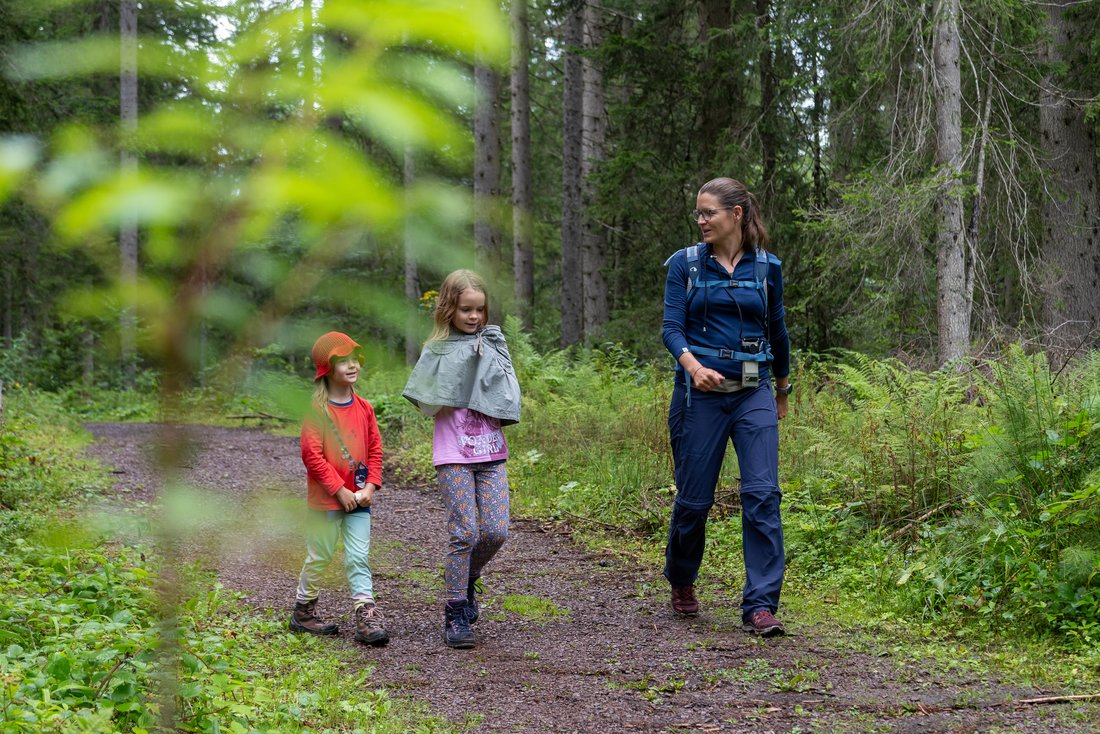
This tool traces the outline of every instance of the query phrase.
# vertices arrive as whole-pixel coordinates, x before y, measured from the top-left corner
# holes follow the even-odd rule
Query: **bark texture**
[[[533,329],[534,268],[533,263],[533,196],[531,162],[530,93],[528,67],[530,52],[527,0],[513,0],[511,11],[512,52],[510,86],[511,108],[511,155],[514,295],[519,318],[526,329]]]
[[[603,37],[597,10],[593,4],[586,2],[584,10],[584,44],[587,52],[582,61],[583,94],[582,185],[583,209],[584,213],[582,243],[583,317],[583,333],[586,338],[596,335],[609,318],[607,287],[603,272],[605,241],[604,230],[595,213],[596,191],[594,175],[604,158],[607,122],[602,68],[592,52],[602,43]]]
[[[561,272],[561,346],[567,347],[581,341],[583,330],[582,266],[581,261],[583,226],[582,173],[583,119],[583,64],[580,52],[583,44],[584,10],[582,1],[571,5],[563,25],[564,59],[563,109]]]
[[[490,270],[499,264],[501,256],[501,237],[495,214],[497,197],[500,193],[500,174],[501,170],[500,153],[500,76],[494,69],[483,63],[478,63],[475,68],[476,96],[474,122],[475,155],[474,174],[475,220],[474,228],[475,241],[480,267],[488,265]]]
[[[936,0],[934,7],[935,26],[934,51],[936,106],[936,162],[941,178],[938,200],[937,255],[937,294],[940,362],[945,363],[963,356],[968,352],[971,305],[967,299],[965,243],[963,221],[961,93],[959,20],[960,11],[959,0]]]
[[[1081,97],[1059,88],[1057,79],[1048,76],[1041,88],[1040,125],[1042,147],[1047,161],[1051,184],[1042,204],[1042,255],[1039,266],[1042,300],[1041,317],[1046,345],[1055,361],[1061,361],[1100,342],[1100,193],[1098,189],[1097,146],[1094,129],[1086,119]],[[1075,22],[1067,12],[1074,3],[1065,0],[1046,6],[1050,34],[1046,59],[1052,66],[1066,63],[1065,50],[1076,34]]]

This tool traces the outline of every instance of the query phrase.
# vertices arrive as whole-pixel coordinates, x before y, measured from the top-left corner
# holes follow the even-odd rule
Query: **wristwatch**
[[[793,383],[789,383],[784,387],[776,386],[775,390],[777,394],[786,396],[792,392],[793,388]]]

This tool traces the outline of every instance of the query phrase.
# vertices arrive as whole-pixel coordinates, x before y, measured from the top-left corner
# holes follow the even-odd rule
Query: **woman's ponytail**
[[[742,226],[743,242],[751,245],[756,248],[766,247],[771,242],[761,215],[760,207],[755,196],[750,192],[745,190],[747,206],[743,206],[743,215]]]

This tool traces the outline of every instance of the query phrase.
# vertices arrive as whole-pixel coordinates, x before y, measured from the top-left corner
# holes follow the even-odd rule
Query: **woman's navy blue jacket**
[[[680,250],[669,259],[664,299],[664,313],[662,335],[665,346],[677,361],[677,375],[683,372],[677,358],[691,346],[740,351],[742,340],[764,338],[765,322],[762,292],[754,288],[693,288],[690,295],[687,290],[687,258],[685,250]],[[781,378],[790,374],[790,346],[785,320],[781,261],[769,253],[766,289],[769,313],[767,338],[773,355],[773,362],[760,364],[761,381],[771,374]],[[709,245],[700,245],[701,280],[731,279],[730,274],[716,260]],[[695,354],[701,364],[720,373],[728,379],[741,379],[741,361]],[[749,281],[754,279],[754,257],[746,253],[738,263],[732,276],[732,280]]]

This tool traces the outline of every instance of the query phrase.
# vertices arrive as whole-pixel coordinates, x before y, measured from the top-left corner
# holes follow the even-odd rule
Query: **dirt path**
[[[964,674],[901,665],[891,658],[853,652],[851,641],[789,621],[793,635],[763,642],[738,631],[737,598],[708,599],[702,615],[691,622],[674,618],[666,603],[667,590],[656,568],[626,565],[619,559],[586,553],[555,527],[515,520],[511,539],[486,571],[483,619],[476,626],[482,644],[473,651],[453,651],[442,646],[440,605],[443,510],[432,491],[388,484],[375,509],[372,548],[376,593],[387,614],[392,643],[381,650],[361,647],[352,641],[340,567],[331,574],[332,591],[322,596],[321,611],[343,622],[338,644],[351,646],[376,665],[377,684],[428,702],[436,712],[457,722],[472,721],[478,732],[1091,732],[1100,731],[1100,707],[1096,704],[1008,705],[1004,702],[1050,695],[1055,692],[1003,687],[995,681],[967,679]],[[296,441],[252,429],[193,428],[190,436],[205,446],[185,461],[190,481],[241,506],[258,496],[302,498],[304,478]],[[302,551],[298,535],[286,531],[258,549],[245,543],[214,562],[223,584],[246,594],[247,603],[283,614],[291,604]],[[160,439],[155,426],[135,424],[90,424],[96,442],[88,451],[117,471],[116,491],[133,500],[155,501],[155,481],[148,450]],[[569,611],[564,617],[538,617],[539,600]]]

